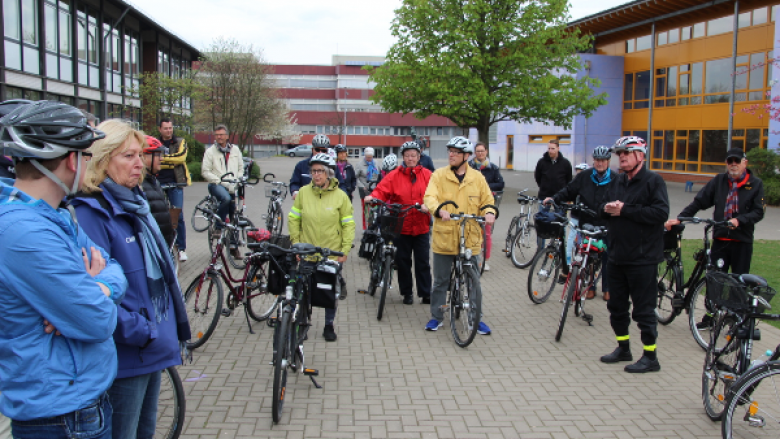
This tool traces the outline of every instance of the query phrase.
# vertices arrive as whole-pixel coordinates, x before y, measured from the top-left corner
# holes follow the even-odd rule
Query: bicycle
[[[668,325],[685,309],[688,314],[689,326],[695,341],[706,351],[709,340],[709,335],[702,334],[711,328],[704,325],[698,326],[703,313],[709,313],[710,306],[705,302],[704,308],[696,306],[701,303],[698,297],[706,297],[706,289],[705,274],[719,269],[711,260],[711,240],[710,235],[714,227],[726,226],[729,221],[717,221],[692,217],[680,217],[681,223],[705,224],[702,248],[696,251],[693,257],[696,263],[687,281],[683,283],[683,269],[681,243],[684,224],[673,226],[672,230],[664,234],[664,254],[665,262],[659,263],[658,288],[658,302],[655,310],[658,322],[663,325]]]
[[[593,316],[584,312],[584,305],[586,298],[586,292],[590,287],[595,288],[601,276],[601,260],[600,255],[604,250],[602,239],[606,237],[607,229],[602,226],[594,226],[586,224],[579,226],[574,226],[573,230],[582,240],[576,246],[576,252],[573,256],[569,275],[564,286],[563,307],[560,317],[558,329],[555,338],[556,342],[560,342],[568,313],[569,308],[573,302],[575,316],[581,317],[588,325],[592,327]],[[595,212],[583,207],[582,212],[595,216]]]
[[[723,439],[750,438],[759,437],[776,438],[780,433],[780,397],[779,375],[780,373],[780,344],[772,353],[767,362],[753,367],[732,385],[726,402],[721,429]],[[771,315],[763,314],[761,318],[768,318],[772,320],[780,319],[780,315],[776,314]]]
[[[259,177],[255,177],[253,182],[245,176],[238,179],[234,178],[228,178],[234,173],[225,173],[221,178],[221,182],[235,184],[237,185],[236,195],[231,202],[236,204],[234,211],[229,214],[227,222],[232,223],[235,227],[230,235],[230,251],[228,253],[228,261],[233,268],[240,270],[245,268],[243,256],[246,252],[248,241],[247,232],[251,230],[257,230],[251,220],[244,214],[246,210],[245,195],[246,187],[256,185],[259,181]],[[213,220],[217,216],[213,216],[208,229],[209,248],[213,253],[215,237],[218,236],[217,229],[221,227],[220,223]]]
[[[480,275],[484,274],[486,263],[487,265],[487,245],[488,239],[486,231],[487,227],[482,224],[482,228],[483,236],[482,243],[478,268],[479,268]],[[494,200],[494,205],[499,207],[503,196],[503,191],[496,191],[492,193]],[[495,229],[495,225],[491,228],[490,235],[490,239],[492,239],[492,236]]]
[[[224,268],[227,264],[224,249],[228,244],[229,237],[237,230],[238,226],[222,222],[215,213],[206,211],[205,213],[212,216],[215,223],[223,226],[220,237],[216,242],[208,266],[193,280],[185,291],[184,298],[192,335],[195,340],[187,343],[190,349],[195,349],[203,345],[213,333],[221,316],[229,317],[239,304],[243,305],[250,334],[254,334],[249,318],[258,322],[266,320],[277,307],[277,297],[268,293],[266,273],[263,268],[263,260],[251,253],[245,260],[243,277],[236,279],[229,270]],[[223,287],[220,279],[227,284],[229,293],[226,301],[224,297]],[[222,308],[222,304],[226,304],[227,308]]]
[[[157,411],[155,433],[153,437],[163,439],[176,439],[180,436],[183,429],[186,413],[186,398],[181,379],[176,368],[172,366],[165,369],[162,372],[159,396],[157,404]]]
[[[335,263],[328,260],[328,256],[343,256],[343,253],[305,243],[294,244],[289,250],[270,244],[258,244],[266,249],[259,254],[267,254],[274,265],[281,270],[285,270],[267,250],[275,249],[286,254],[287,272],[285,277],[288,281],[284,294],[281,298],[274,327],[274,341],[273,364],[274,368],[272,414],[274,424],[281,420],[286,389],[288,369],[309,376],[316,388],[322,388],[313,378],[320,373],[315,369],[306,368],[303,347],[303,343],[307,338],[311,315],[310,286],[310,278],[323,264],[332,266],[333,283],[331,287],[335,289],[337,281]],[[319,260],[314,264],[306,263],[302,258],[320,254]]]
[[[197,232],[203,232],[211,228],[211,222],[210,217],[206,217],[205,211],[216,212],[218,208],[218,203],[217,198],[208,193],[195,207],[192,212],[191,221],[192,228]]]
[[[762,314],[766,310],[771,309],[770,301],[777,292],[768,286],[766,280],[758,276],[747,274],[741,275],[709,270],[705,276],[708,284],[707,297],[715,308],[714,316],[715,320],[710,336],[710,342],[706,353],[702,376],[702,397],[706,413],[712,421],[720,420],[726,408],[725,402],[729,396],[730,388],[735,381],[749,370],[753,343],[761,338],[760,330],[756,326],[756,319],[761,318],[772,319],[771,315]]]
[[[475,222],[481,234],[486,217],[459,212],[450,214],[450,221],[460,221],[459,250],[452,266],[449,287],[449,294],[446,301],[449,311],[451,331],[455,342],[459,347],[465,348],[471,344],[478,330],[482,312],[481,303],[481,291],[478,271],[478,266],[474,265],[472,250],[466,246],[466,227],[469,222]],[[440,212],[443,207],[451,204],[456,210],[460,207],[452,200],[440,203],[435,212],[435,216],[440,218]],[[495,210],[495,218],[498,219],[499,209],[493,205],[486,205],[479,208],[480,212],[490,207]],[[472,229],[470,233],[478,232]]]
[[[364,204],[363,213],[365,220],[367,226],[371,226],[376,221],[377,217],[377,209],[373,208],[368,204]],[[371,194],[378,184],[376,180],[368,182],[368,188],[358,188],[360,193],[361,199],[362,201],[366,196]]]
[[[373,206],[381,206],[377,214],[379,230],[379,235],[374,247],[374,252],[370,262],[371,273],[367,292],[370,296],[374,296],[377,288],[381,288],[377,310],[377,320],[382,320],[388,289],[391,288],[396,250],[394,243],[401,234],[406,213],[413,209],[421,210],[420,204],[408,205],[387,203],[378,199],[373,199],[369,204]]]
[[[530,300],[536,304],[541,304],[547,301],[558,283],[560,271],[566,263],[566,241],[565,236],[566,226],[570,227],[570,220],[564,215],[554,213],[556,221],[549,222],[535,221],[534,225],[538,238],[548,240],[546,246],[538,251],[534,257],[528,274],[527,291]],[[568,205],[556,206],[561,209],[572,210],[580,208]]]
[[[262,180],[270,185],[265,185],[265,196],[269,198],[268,211],[263,217],[266,222],[266,229],[270,231],[272,235],[282,235],[284,224],[284,219],[282,205],[287,193],[287,184],[281,182],[269,181],[268,178],[275,178],[275,174],[268,173],[263,176]]]
[[[532,264],[534,258],[538,251],[538,246],[535,227],[530,220],[535,212],[539,199],[535,197],[523,194],[529,189],[527,188],[519,192],[517,200],[520,205],[520,213],[511,220],[507,233],[504,252],[507,258],[511,258],[512,263],[519,268],[525,268]]]

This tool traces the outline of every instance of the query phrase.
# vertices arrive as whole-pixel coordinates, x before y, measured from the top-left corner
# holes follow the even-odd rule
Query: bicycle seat
[[[296,252],[305,252],[312,253],[314,252],[316,248],[317,247],[312,244],[308,243],[297,243],[292,245],[291,249],[295,251]]]
[[[529,199],[527,197],[523,196],[519,196],[517,199],[518,203],[523,204],[527,204],[529,203]]]
[[[767,287],[768,285],[767,281],[762,277],[756,275],[750,274],[742,274],[739,279],[751,288],[760,287]]]

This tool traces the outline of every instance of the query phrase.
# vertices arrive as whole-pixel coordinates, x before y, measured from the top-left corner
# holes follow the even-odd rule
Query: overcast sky
[[[351,55],[384,56],[394,40],[390,32],[390,25],[394,15],[394,10],[400,6],[400,0],[340,0],[332,3],[319,0],[287,0],[283,1],[253,0],[129,0],[130,3],[196,48],[203,49],[215,38],[221,36],[232,38],[262,48],[267,62],[271,64],[331,64],[331,56],[335,54]],[[571,17],[578,19],[627,2],[628,0],[572,0]]]

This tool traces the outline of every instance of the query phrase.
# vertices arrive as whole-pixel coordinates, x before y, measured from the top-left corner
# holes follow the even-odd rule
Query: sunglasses
[[[726,162],[727,162],[728,165],[736,164],[740,164],[742,161],[742,159],[740,158],[735,158],[731,157],[733,158],[728,158]]]
[[[614,153],[619,156],[624,154],[626,155],[630,153],[632,151],[624,150],[616,150]]]

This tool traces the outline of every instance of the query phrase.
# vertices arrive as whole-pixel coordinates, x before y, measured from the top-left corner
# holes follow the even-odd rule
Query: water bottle
[[[751,362],[750,369],[760,366],[767,362],[769,360],[773,353],[773,351],[769,350],[767,350],[762,356],[757,359],[756,359]]]

